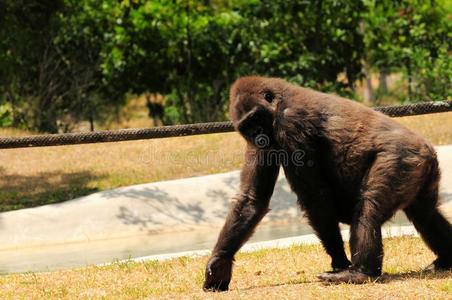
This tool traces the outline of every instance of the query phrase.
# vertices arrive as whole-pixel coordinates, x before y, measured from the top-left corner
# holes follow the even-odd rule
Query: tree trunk
[[[10,87],[6,93],[6,97],[9,101],[11,105],[11,116],[12,126],[15,127],[18,125],[17,115],[16,110],[16,105],[15,96],[11,90]]]
[[[182,110],[183,123],[188,123],[190,118],[189,119],[189,115],[186,102],[185,99],[185,97],[182,92],[178,89],[177,91],[178,97],[180,101],[180,105],[179,106]]]
[[[373,90],[370,69],[366,61],[363,65],[364,67],[364,74],[365,78],[364,93],[363,97],[364,99],[364,103],[367,105],[373,105],[375,100],[374,96],[374,92]]]
[[[413,82],[412,77],[411,62],[408,58],[408,60],[406,64],[407,71],[408,83],[407,91],[408,93],[408,101],[411,101],[412,99],[412,93],[413,95],[412,88]]]
[[[218,80],[218,79],[213,81],[213,91],[214,89],[213,98],[213,104],[211,107],[210,120],[208,121],[218,121],[221,113],[223,112],[223,104],[221,96],[221,93],[223,85],[223,80]]]
[[[187,0],[186,3],[186,8],[185,6],[187,20],[186,25],[186,34],[187,48],[186,46],[187,54],[187,72],[186,76],[187,80],[187,91],[186,102],[188,105],[188,116],[193,119],[196,113],[195,111],[194,97],[195,93],[193,92],[192,79],[192,59],[193,45],[191,29],[191,23],[190,0]],[[191,122],[194,120],[189,120]]]
[[[364,76],[364,80],[365,82],[363,88],[363,98],[364,104],[368,105],[369,106],[374,104],[374,93],[372,85],[370,67],[365,55],[363,56],[362,63]],[[359,31],[363,36],[364,37],[366,33],[365,23],[362,20],[359,25]]]
[[[90,127],[90,131],[93,132],[95,130],[94,121],[93,115],[91,112],[89,118]]]
[[[388,90],[387,79],[388,72],[387,74],[386,70],[381,70],[379,74],[379,87],[378,89],[380,94],[387,94]]]
[[[322,31],[321,33],[322,17],[322,0],[317,0],[316,3],[316,16],[315,33],[316,37],[314,40],[314,47],[316,52],[320,51],[321,45],[321,39]]]

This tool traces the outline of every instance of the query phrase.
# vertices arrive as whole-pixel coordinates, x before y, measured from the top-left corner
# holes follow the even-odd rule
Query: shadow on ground
[[[137,214],[129,208],[125,206],[120,206],[117,216],[125,224],[136,225],[140,225],[142,229],[146,229],[151,225],[163,225],[163,222],[155,216],[162,215],[181,224],[197,224],[205,220],[204,219],[205,210],[201,202],[193,203],[184,203],[179,199],[170,195],[165,191],[157,187],[145,187],[147,188],[129,189],[126,191],[107,191],[103,196],[107,198],[120,196],[136,200],[140,200],[148,207],[152,214]]]
[[[436,272],[430,271],[426,271],[420,270],[422,271],[412,271],[393,274],[391,274],[385,273],[380,276],[376,282],[379,283],[386,283],[394,281],[404,281],[408,279],[439,279],[448,278],[452,276],[452,271],[440,271]]]
[[[88,171],[68,173],[62,173],[61,171],[49,172],[44,172],[33,175],[6,174],[4,168],[0,168],[0,212],[40,206],[41,205],[61,202],[78,197],[87,195],[99,191],[98,187],[91,187],[90,182],[106,177],[97,175]]]
[[[379,278],[372,282],[373,283],[384,284],[395,281],[405,281],[411,279],[441,279],[448,278],[452,276],[452,271],[431,272],[421,271],[409,271],[395,274],[391,274],[383,273]],[[244,288],[240,288],[241,291],[245,291],[249,290],[260,289],[266,287],[273,287],[293,285],[312,284],[321,284],[327,286],[338,285],[338,283],[323,282],[319,280],[311,280],[295,279],[293,280],[289,280],[285,282],[264,285],[260,285],[252,286]]]

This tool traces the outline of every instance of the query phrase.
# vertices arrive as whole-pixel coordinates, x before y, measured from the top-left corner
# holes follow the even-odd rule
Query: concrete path
[[[240,252],[251,252],[263,249],[274,248],[278,249],[287,248],[296,245],[307,245],[320,243],[320,241],[315,234],[307,234],[305,235],[276,239],[268,241],[246,243],[240,250]],[[180,257],[200,257],[210,255],[211,251],[210,249],[204,249],[202,250],[186,251],[173,253],[153,255],[138,257],[130,260],[138,262],[149,261],[162,261]],[[406,226],[396,226],[384,227],[382,233],[383,238],[402,236],[419,236],[414,227],[410,225]],[[340,231],[344,241],[349,241],[350,231],[347,229]]]
[[[203,230],[221,226],[226,215],[231,197],[238,191],[239,179],[239,171],[200,177],[131,186],[94,194],[62,203],[4,213],[0,213],[0,250],[15,249],[36,246],[45,246],[75,242],[90,242],[103,239],[114,239],[135,235],[152,234],[172,231]],[[271,203],[271,211],[263,220],[263,224],[299,218],[301,214],[296,203],[295,197],[291,192],[285,179],[282,174],[278,181]],[[452,215],[452,183],[452,146],[437,147],[443,175],[441,187],[442,198],[449,203],[445,206],[450,217]]]

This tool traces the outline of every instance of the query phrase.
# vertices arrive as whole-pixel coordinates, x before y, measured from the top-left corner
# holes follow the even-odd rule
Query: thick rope
[[[57,134],[18,137],[0,138],[0,149],[12,148],[33,147],[67,145],[110,142],[126,141],[148,139],[194,135],[214,133],[229,132],[233,131],[232,123],[228,121],[226,122],[202,123],[182,125],[156,127],[152,128],[123,129],[119,130],[86,132],[79,133]]]
[[[391,117],[399,117],[417,115],[427,114],[434,113],[438,113],[452,111],[452,101],[433,101],[431,102],[423,102],[404,105],[394,106],[388,106],[378,107],[374,108],[374,109],[383,113]]]
[[[107,131],[100,131],[76,133],[60,134],[40,135],[20,137],[0,137],[0,149],[53,146],[96,143],[112,142],[173,137],[204,134],[229,132],[234,131],[231,121],[220,122],[202,123],[184,125],[166,126],[150,128],[126,129]],[[397,117],[417,115],[452,111],[452,101],[439,101],[437,102],[426,102],[397,106],[378,107],[374,109],[392,117]]]

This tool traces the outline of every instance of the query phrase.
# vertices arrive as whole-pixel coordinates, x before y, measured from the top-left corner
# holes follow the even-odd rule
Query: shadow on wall
[[[445,203],[451,201],[452,201],[452,193],[448,193],[444,192],[442,193],[440,193],[440,201],[441,203]]]
[[[281,221],[285,218],[293,217],[293,214],[288,212],[288,210],[299,209],[296,200],[295,194],[291,192],[287,183],[284,177],[280,177],[277,181],[270,204],[271,211],[265,216],[266,220],[271,221]],[[230,201],[233,196],[239,192],[240,178],[238,177],[230,177],[223,180],[224,184],[231,190],[235,192],[231,196],[222,189],[209,189],[205,195],[213,201],[221,201],[223,204],[223,209],[214,213],[216,217],[224,219],[228,210]]]
[[[153,233],[158,226],[184,225],[188,227],[200,225],[219,224],[223,223],[229,208],[230,202],[234,195],[239,192],[240,180],[238,176],[229,176],[221,181],[220,188],[208,188],[208,186],[215,185],[215,182],[206,182],[202,185],[186,187],[183,182],[178,186],[161,187],[155,186],[142,187],[114,190],[102,193],[102,197],[109,199],[122,198],[137,200],[126,206],[120,206],[116,217],[127,225],[139,226],[141,230]],[[266,217],[266,221],[280,221],[294,216],[293,211],[299,210],[295,195],[291,193],[285,180],[280,177],[275,188],[275,192],[270,205],[271,211]],[[174,196],[175,192],[180,195]]]
[[[222,179],[188,182],[190,183],[180,182],[167,186],[158,186],[156,182],[153,186],[144,186],[102,192],[102,197],[109,199],[120,198],[132,199],[137,201],[129,201],[130,205],[124,205],[120,206],[116,216],[123,224],[137,226],[142,230],[153,234],[158,228],[182,225],[186,227],[202,225],[220,224],[224,222],[231,200],[239,191],[240,182],[239,173],[238,174],[227,176]],[[295,194],[291,191],[284,177],[282,176],[278,179],[270,205],[271,210],[263,220],[271,222],[288,220],[302,216]],[[444,203],[452,200],[452,193],[441,193],[441,202]]]
[[[141,214],[139,215],[127,207],[121,206],[117,217],[122,220],[124,224],[139,225],[142,229],[146,229],[150,224],[155,225],[165,225],[161,218],[156,217],[162,215],[181,224],[196,224],[202,222],[204,218],[205,211],[200,203],[185,203],[175,197],[169,195],[168,192],[162,190],[157,187],[134,190],[130,190],[125,193],[121,193],[122,196],[138,200],[144,200],[146,204],[154,214]],[[109,192],[107,198],[113,196]],[[184,212],[181,216],[180,212]]]
[[[98,188],[89,187],[90,182],[104,178],[104,176],[94,174],[88,171],[65,173],[60,171],[50,172],[43,172],[33,175],[7,174],[4,168],[0,168],[0,212],[32,207],[48,204],[61,202],[78,197],[87,195],[98,191]]]
[[[185,225],[198,225],[211,220],[212,216],[210,211],[207,213],[208,208],[205,203],[199,200],[195,201],[187,202],[169,194],[168,192],[158,187],[152,187],[136,188],[124,190],[116,190],[105,192],[102,196],[108,199],[119,197],[123,197],[139,201],[142,211],[135,211],[129,206],[120,206],[116,217],[121,220],[124,224],[129,225],[139,226],[141,230],[145,230],[152,234],[153,230],[152,227],[158,225],[166,225],[170,224]],[[219,205],[228,207],[228,199],[225,195],[213,197],[216,201],[222,201]],[[217,215],[213,214],[214,218]]]

